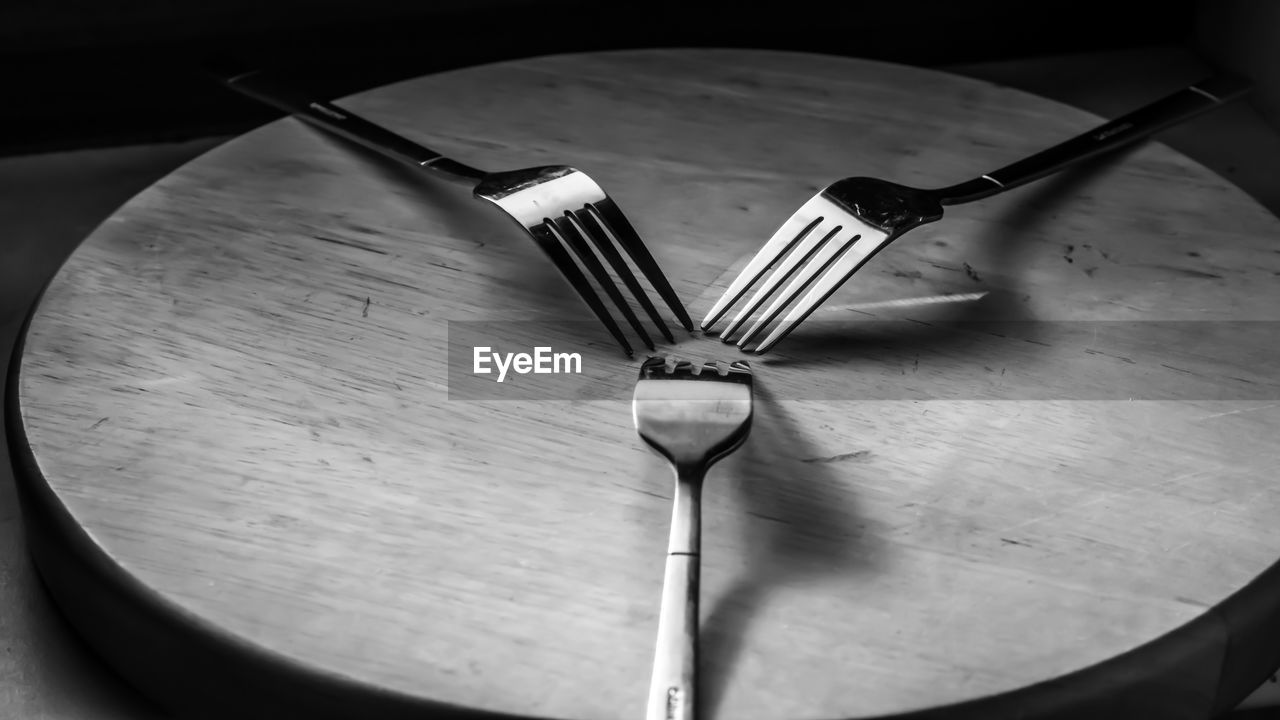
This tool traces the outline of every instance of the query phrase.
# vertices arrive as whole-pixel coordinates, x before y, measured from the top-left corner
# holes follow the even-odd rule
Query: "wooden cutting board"
[[[670,504],[669,469],[636,438],[628,401],[640,359],[624,357],[536,247],[506,218],[453,185],[415,176],[288,118],[231,141],[156,183],[96,229],[53,280],[32,317],[11,383],[9,423],[33,554],[60,606],[121,673],[171,707],[218,717],[385,717],[503,714],[582,720],[641,716],[651,660]],[[1280,383],[1274,351],[1280,339],[1280,223],[1230,183],[1156,142],[987,201],[960,207],[890,246],[775,352],[751,359],[758,379],[756,422],[747,446],[713,470],[705,495],[701,690],[711,718],[858,718],[919,711],[922,717],[1201,717],[1234,704],[1280,662],[1280,485]],[[567,163],[597,179],[632,220],[697,318],[759,245],[821,185],[854,174],[928,187],[967,180],[1095,125],[1099,117],[1018,91],[928,70],[817,55],[731,50],[647,50],[536,58],[443,73],[365,92],[340,104],[459,159],[490,170]],[[582,356],[581,375],[476,375],[469,363],[480,344],[510,353],[545,346]],[[743,357],[711,337],[686,337],[661,351],[695,359]]]

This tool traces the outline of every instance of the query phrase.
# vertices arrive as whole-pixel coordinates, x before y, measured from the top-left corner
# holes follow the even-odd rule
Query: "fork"
[[[651,351],[655,343],[601,263],[602,256],[668,342],[675,342],[671,331],[615,246],[620,246],[687,331],[693,331],[693,322],[671,285],[629,221],[613,201],[587,174],[568,166],[545,166],[489,173],[451,159],[331,103],[318,100],[262,71],[228,71],[225,58],[215,71],[229,87],[400,162],[473,187],[474,197],[493,203],[519,224],[548,256],[628,355],[633,356],[632,346],[580,268],[580,263],[617,307],[626,321]]]
[[[1033,181],[1094,156],[1139,141],[1167,127],[1217,107],[1248,92],[1250,86],[1243,77],[1219,75],[1183,89],[1081,135],[972,180],[939,189],[919,189],[869,177],[844,178],[824,188],[787,219],[730,284],[700,324],[706,332],[772,267],[774,271],[720,333],[720,340],[732,343],[735,332],[772,296],[773,300],[736,342],[743,350],[790,306],[788,313],[753,350],[763,354],[783,339],[880,250],[911,229],[942,218],[942,207],[980,200]]]
[[[700,500],[704,477],[712,464],[740,447],[749,433],[752,417],[753,375],[747,362],[739,360],[726,365],[709,362],[699,367],[687,361],[669,361],[662,357],[650,357],[642,364],[633,399],[634,422],[641,438],[671,463],[676,477],[672,517],[652,675],[645,720],[693,720],[696,714],[696,671],[700,562]]]

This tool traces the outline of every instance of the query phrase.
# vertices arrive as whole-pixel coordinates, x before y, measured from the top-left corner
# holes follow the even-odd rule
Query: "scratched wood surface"
[[[623,357],[550,265],[510,221],[457,186],[411,175],[288,118],[218,147],[136,197],[93,233],[54,279],[32,319],[16,375],[14,420],[26,443],[24,488],[38,561],[61,547],[83,562],[41,565],[60,602],[104,655],[164,702],[272,715],[303,709],[312,715],[387,700],[574,720],[641,716],[655,632],[671,492],[667,467],[635,437],[628,399],[640,358]],[[1231,184],[1156,142],[947,215],[890,246],[776,352],[752,360],[760,390],[748,445],[713,470],[704,497],[702,687],[705,716],[734,719],[863,717],[940,708],[989,717],[1141,704],[1172,717],[1197,717],[1232,700],[1221,676],[1262,678],[1278,659],[1256,636],[1280,604],[1268,567],[1280,557],[1277,343],[1280,314],[1280,223]],[[854,174],[924,186],[951,185],[1095,125],[1093,115],[1006,88],[926,70],[830,57],[754,51],[661,50],[536,58],[430,76],[362,93],[340,103],[461,160],[492,170],[563,162],[591,174],[628,214],[697,318],[761,242],[821,185]],[[476,344],[510,352],[546,345],[582,355],[582,375],[475,376],[467,363]],[[712,338],[682,336],[671,352],[696,359],[741,357]],[[267,680],[226,690],[240,664]]]

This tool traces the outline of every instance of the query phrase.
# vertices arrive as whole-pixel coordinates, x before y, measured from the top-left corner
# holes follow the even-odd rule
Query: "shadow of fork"
[[[806,438],[806,431],[762,384],[757,381],[752,436],[745,447],[731,483],[736,504],[741,510],[741,535],[746,554],[746,565],[711,607],[700,630],[700,713],[713,718],[724,696],[750,626],[770,594],[785,585],[799,583],[817,584],[826,573],[867,573],[878,569],[872,531],[859,519],[845,478],[838,477]]]

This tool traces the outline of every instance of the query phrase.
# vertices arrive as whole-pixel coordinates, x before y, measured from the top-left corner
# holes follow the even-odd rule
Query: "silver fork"
[[[687,331],[693,329],[692,320],[659,266],[623,213],[606,193],[586,174],[568,166],[547,166],[489,173],[453,160],[330,103],[315,99],[263,71],[229,72],[223,67],[215,71],[229,87],[405,164],[429,171],[454,182],[472,185],[475,197],[491,202],[517,222],[544,251],[628,355],[633,355],[632,346],[578,265],[586,269],[650,350],[655,348],[653,340],[604,268],[602,256],[669,343],[675,341],[671,331],[617,249],[619,245]]]
[[[639,436],[672,464],[676,477],[673,510],[653,669],[645,720],[693,720],[696,713],[696,671],[700,561],[700,497],[705,474],[712,464],[740,447],[749,433],[752,416],[753,375],[745,360],[726,365],[708,362],[698,367],[687,361],[669,362],[663,357],[651,357],[642,364],[633,399],[633,416]]]
[[[976,179],[940,189],[917,189],[870,177],[845,178],[826,187],[797,210],[767,242],[738,275],[700,323],[704,331],[709,329],[772,267],[773,273],[742,306],[720,335],[720,340],[731,342],[735,333],[768,299],[774,299],[736,342],[743,350],[787,309],[787,314],[753,350],[764,354],[792,331],[876,253],[909,230],[942,217],[944,207],[983,199],[1041,178],[1093,156],[1127,145],[1245,94],[1250,86],[1243,78],[1221,75],[1192,85],[1090,131]]]

